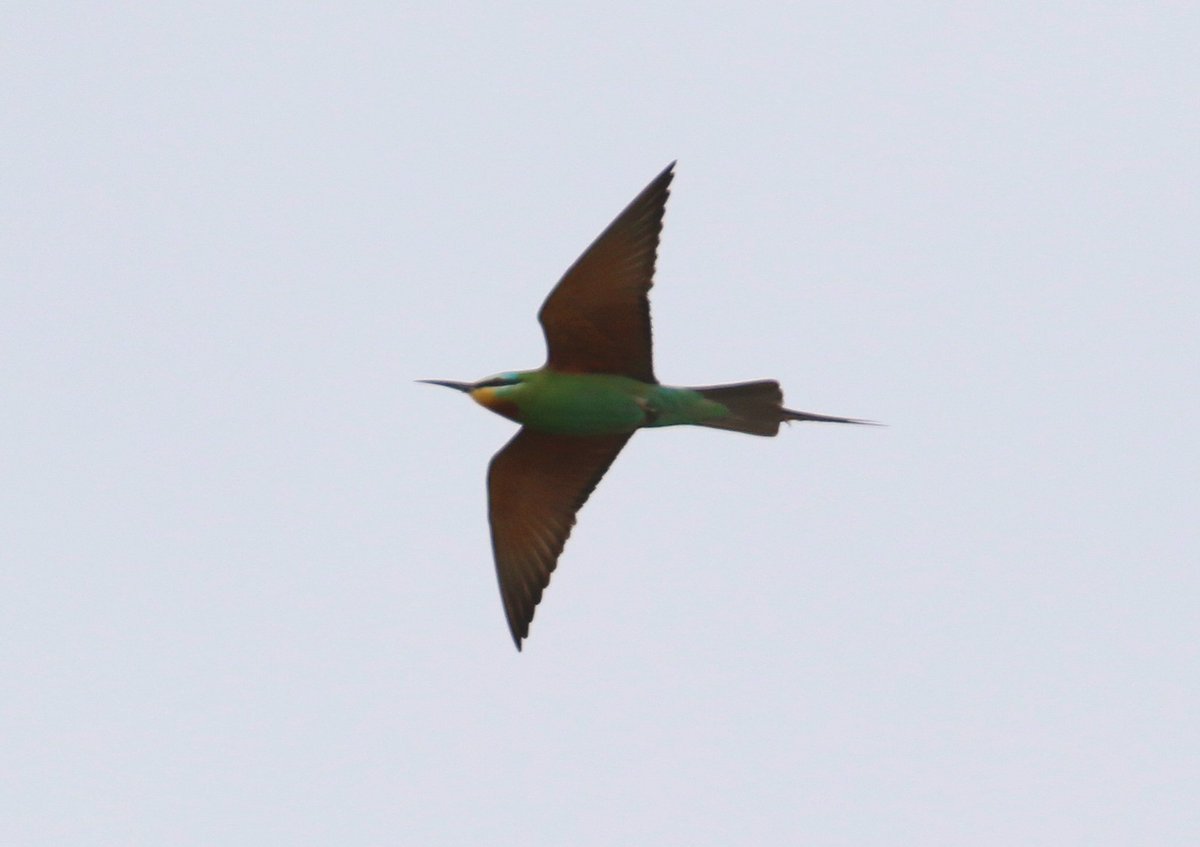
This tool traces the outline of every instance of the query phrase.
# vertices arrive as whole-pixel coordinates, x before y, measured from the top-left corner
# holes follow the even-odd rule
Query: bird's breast
[[[645,413],[638,401],[640,384],[633,380],[615,376],[554,373],[525,385],[519,396],[521,420],[525,425],[544,432],[586,436],[630,433],[645,423]]]

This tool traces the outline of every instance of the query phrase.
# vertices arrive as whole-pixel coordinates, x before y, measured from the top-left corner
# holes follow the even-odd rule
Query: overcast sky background
[[[7,845],[729,845],[1192,845],[1200,842],[1200,440],[1200,76],[1194,3],[879,3],[825,5],[612,3],[572,11],[407,3],[10,4],[0,16],[0,561],[0,843]],[[555,280],[611,218],[670,160],[679,159],[652,297],[658,376],[677,385],[778,377],[793,408],[883,420],[888,429],[795,425],[768,440],[709,430],[667,429],[637,434],[583,512],[520,655],[509,641],[493,573],[485,514],[484,467],[513,425],[417,378],[473,379],[543,361],[536,310]]]

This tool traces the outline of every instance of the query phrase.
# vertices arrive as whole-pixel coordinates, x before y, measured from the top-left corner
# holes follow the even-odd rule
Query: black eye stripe
[[[516,380],[502,377],[495,377],[475,383],[475,388],[497,387],[515,384]]]

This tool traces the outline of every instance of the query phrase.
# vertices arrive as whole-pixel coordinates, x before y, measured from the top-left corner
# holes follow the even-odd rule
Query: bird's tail
[[[707,399],[724,405],[729,411],[728,415],[703,422],[704,426],[763,436],[776,436],[781,423],[785,421],[814,421],[859,424],[870,424],[874,422],[869,421],[809,413],[784,408],[782,394],[778,383],[772,379],[734,384],[692,388]]]

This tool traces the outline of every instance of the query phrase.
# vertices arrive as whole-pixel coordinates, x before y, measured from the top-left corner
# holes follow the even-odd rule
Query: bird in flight
[[[648,293],[652,286],[658,242],[675,162],[670,164],[625,208],[564,274],[544,302],[538,315],[549,349],[545,364],[537,370],[506,372],[471,383],[436,380],[420,380],[466,392],[476,403],[522,425],[514,437],[491,459],[487,480],[490,529],[499,587],[510,632],[518,651],[581,507],[632,434],[639,428],[694,425],[774,437],[785,420],[864,424],[868,421],[784,409],[778,382],[765,380],[707,387],[673,387],[660,384],[654,375]]]

